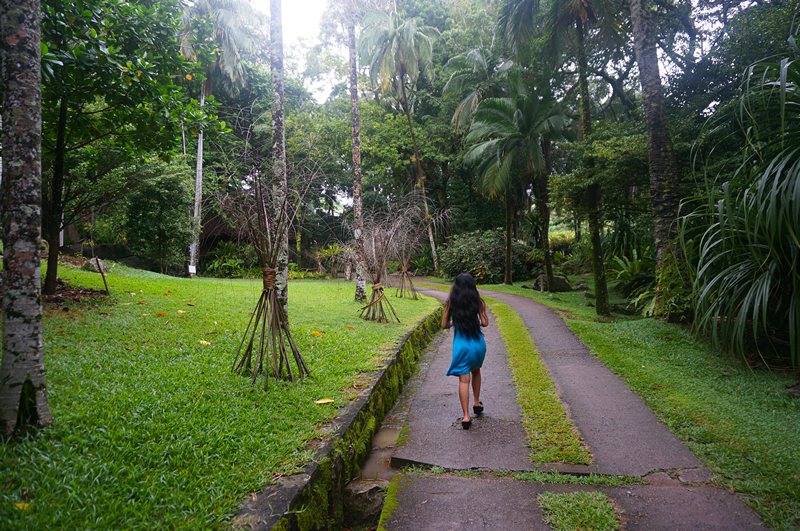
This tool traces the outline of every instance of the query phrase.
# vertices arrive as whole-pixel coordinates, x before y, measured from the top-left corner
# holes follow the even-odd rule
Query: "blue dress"
[[[469,374],[471,369],[475,367],[482,367],[486,351],[486,344],[482,333],[479,329],[477,338],[469,338],[463,335],[456,329],[454,331],[452,357],[451,365],[446,374],[459,376]]]

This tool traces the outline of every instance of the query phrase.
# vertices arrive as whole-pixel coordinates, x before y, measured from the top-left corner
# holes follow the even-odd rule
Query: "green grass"
[[[484,471],[471,469],[467,470],[459,470],[443,468],[438,466],[422,465],[411,465],[406,467],[402,471],[404,475],[464,477],[462,478],[503,479],[508,479],[546,484],[553,484],[598,485],[615,487],[648,484],[647,480],[639,477],[616,476],[596,474],[580,475],[564,474],[557,472],[530,471],[524,472],[505,470]]]
[[[554,308],[564,316],[568,325],[599,359],[626,381],[630,388],[639,394],[662,420],[717,477],[718,484],[735,492],[759,513],[768,527],[781,530],[798,529],[800,525],[800,454],[797,450],[800,439],[800,399],[784,392],[785,387],[797,380],[775,372],[749,369],[736,361],[716,353],[703,341],[697,339],[682,327],[657,320],[616,316],[611,319],[599,319],[580,293],[543,294],[518,287],[488,286],[487,288],[527,296]]]
[[[509,306],[496,300],[486,299],[487,304],[495,316],[497,325],[504,342],[521,410],[522,423],[526,431],[528,443],[531,449],[530,458],[532,462],[549,463],[591,464],[591,457],[575,427],[568,417],[547,370],[541,361],[526,327],[517,313]],[[428,285],[441,290],[448,290],[442,286]]]
[[[546,492],[538,495],[537,501],[545,514],[545,522],[552,526],[555,531],[616,531],[621,527],[619,518],[612,504],[604,494],[599,492],[581,492],[560,494],[556,493]]]
[[[529,471],[531,472],[517,472],[513,474],[514,480],[543,483],[570,484],[592,485],[615,486],[622,486],[647,484],[647,480],[639,477],[618,476],[608,475],[592,474],[580,476],[555,472]]]
[[[290,321],[295,339],[313,377],[293,384],[271,379],[269,392],[263,392],[263,375],[254,386],[249,377],[230,373],[230,367],[261,288],[260,282],[205,279],[178,279],[116,266],[108,276],[112,297],[49,311],[44,324],[45,355],[49,401],[55,421],[51,427],[23,440],[0,445],[0,528],[26,530],[63,529],[223,529],[243,498],[307,463],[313,456],[311,441],[332,436],[326,425],[367,383],[371,372],[381,367],[401,336],[440,304],[432,298],[414,301],[390,298],[403,324],[381,325],[360,320],[352,282],[295,281],[290,283]],[[101,276],[61,265],[59,273],[74,285],[101,288]],[[321,398],[334,399],[332,404],[315,404]]]
[[[487,298],[487,304],[495,315],[498,328],[504,341],[522,415],[522,422],[525,428],[529,445],[531,449],[530,458],[533,462],[546,463],[555,462],[577,464],[592,464],[591,456],[572,422],[568,417],[548,372],[538,355],[533,342],[519,315],[509,305]]]

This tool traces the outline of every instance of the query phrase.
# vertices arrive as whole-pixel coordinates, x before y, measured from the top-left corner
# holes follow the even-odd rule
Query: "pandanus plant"
[[[740,99],[721,109],[709,125],[709,133],[733,126],[733,134],[743,135],[746,143],[741,164],[732,175],[707,180],[708,193],[695,199],[695,208],[681,219],[681,238],[693,276],[695,328],[710,334],[714,344],[723,350],[745,356],[752,351],[800,367],[800,201],[800,94],[800,62],[785,59],[779,63],[765,62],[750,66],[744,76]],[[690,209],[693,202],[686,202],[683,208]],[[730,141],[726,136],[720,142]]]
[[[395,320],[400,321],[394,309],[385,294],[384,282],[388,281],[387,261],[392,251],[397,230],[396,224],[391,221],[390,216],[386,216],[378,221],[373,217],[365,220],[366,235],[365,240],[365,251],[368,275],[372,283],[372,290],[369,303],[360,309],[360,316],[367,321],[376,321],[380,323],[389,323],[388,309]]]
[[[399,208],[394,218],[399,221],[402,228],[395,236],[394,252],[401,268],[399,281],[395,287],[395,296],[415,300],[419,298],[415,287],[412,281],[412,258],[422,250],[424,244],[425,230],[426,226],[424,212],[414,203],[407,199],[404,206]]]
[[[276,288],[277,266],[282,243],[290,225],[287,201],[285,195],[273,211],[267,190],[267,184],[257,180],[254,189],[257,225],[251,232],[262,273],[263,288],[253,313],[245,331],[234,361],[232,371],[250,370],[254,384],[259,373],[264,370],[265,391],[268,387],[270,370],[275,378],[287,378],[293,382],[297,378],[310,376],[310,372],[293,339],[288,320],[288,316],[279,302]],[[269,212],[278,212],[274,217],[270,217]],[[296,368],[292,369],[292,359]]]

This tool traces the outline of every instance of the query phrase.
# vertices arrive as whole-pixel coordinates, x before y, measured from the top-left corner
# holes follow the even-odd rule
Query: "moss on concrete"
[[[398,499],[399,494],[409,483],[404,474],[396,474],[390,483],[382,511],[377,529],[377,531],[386,531],[384,524],[392,515],[395,510],[400,507]]]
[[[410,428],[407,426],[402,426],[400,433],[395,444],[395,447],[405,446],[408,436],[410,432]]]

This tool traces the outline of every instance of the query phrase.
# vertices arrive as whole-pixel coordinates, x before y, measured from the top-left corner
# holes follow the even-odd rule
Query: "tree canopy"
[[[639,262],[648,279],[629,301],[644,311],[675,319],[693,320],[693,307],[705,316],[696,239],[677,250],[676,227],[699,232],[711,222],[710,214],[692,217],[691,226],[680,220],[674,206],[682,201],[682,215],[710,202],[730,182],[743,182],[742,153],[762,153],[768,139],[793,139],[792,105],[785,107],[779,124],[757,107],[740,104],[744,95],[759,92],[772,78],[750,68],[765,59],[789,73],[798,53],[791,26],[798,1],[674,3],[662,1],[637,2],[627,11],[612,3],[545,0],[448,0],[441,2],[358,0],[330,0],[317,44],[300,49],[307,67],[285,70],[286,176],[289,189],[313,176],[314,188],[298,206],[290,232],[290,262],[305,266],[332,243],[345,249],[352,244],[355,210],[351,199],[358,186],[364,212],[389,211],[419,186],[427,239],[412,260],[424,274],[437,268],[437,248],[447,249],[456,235],[506,228],[507,241],[533,245],[524,274],[588,272],[590,260],[599,287],[609,266],[617,278],[619,263]],[[56,251],[61,229],[75,224],[82,240],[93,222],[119,217],[111,206],[141,193],[136,178],[120,170],[186,152],[180,163],[201,168],[204,221],[229,219],[215,200],[259,172],[273,172],[273,126],[268,118],[276,96],[269,67],[267,18],[231,1],[193,3],[187,11],[177,0],[122,2],[48,0],[43,3],[42,57],[44,234]],[[219,240],[246,245],[236,227],[200,229],[199,274],[213,258]],[[348,75],[347,60],[335,47],[346,42],[350,22],[361,52],[354,83]],[[234,90],[217,91],[200,106],[214,71]],[[134,242],[135,227],[116,222],[116,240]],[[51,253],[46,289],[54,288],[58,253]],[[652,157],[658,144],[672,152],[673,163]],[[653,121],[651,97],[661,92],[661,117]],[[309,92],[324,78],[330,83],[326,98]],[[354,181],[353,141],[359,142],[359,179]],[[353,135],[352,105],[359,111],[359,136]],[[665,271],[660,256],[664,249],[675,251]],[[194,154],[203,133],[211,138],[205,150]],[[558,127],[546,117],[557,107]],[[598,313],[609,311],[599,295]]]

